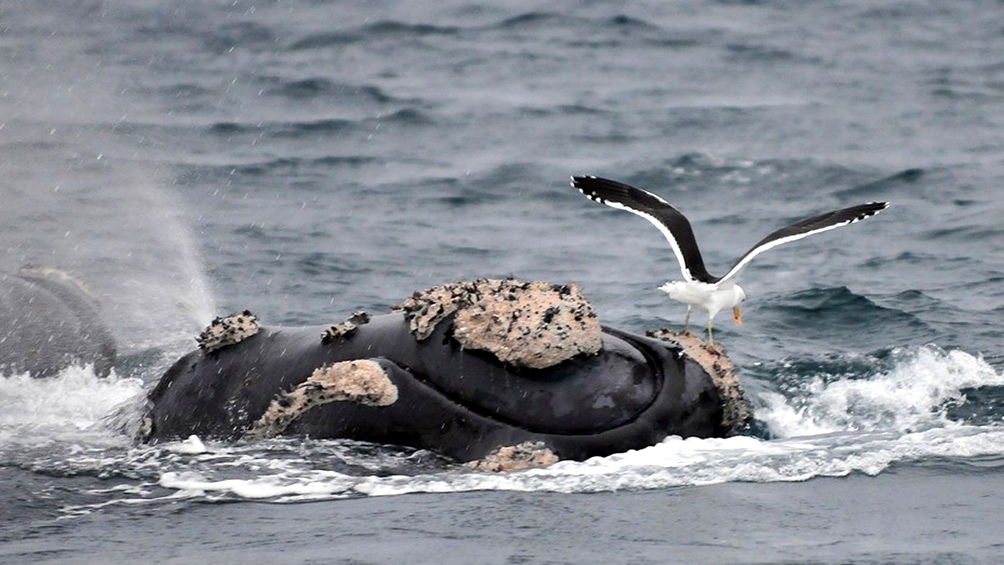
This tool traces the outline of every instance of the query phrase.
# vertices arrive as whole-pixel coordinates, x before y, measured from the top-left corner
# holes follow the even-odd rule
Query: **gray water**
[[[717,563],[994,563],[1000,560],[997,489],[1004,460],[1002,323],[1004,308],[1004,6],[999,2],[830,3],[754,2],[483,4],[468,3],[133,2],[0,2],[0,267],[7,273],[28,262],[64,268],[85,279],[99,296],[122,353],[114,376],[101,381],[83,367],[44,382],[9,374],[0,387],[0,559],[13,563],[194,562]],[[380,312],[417,289],[451,280],[498,276],[578,283],[607,324],[633,331],[681,324],[684,311],[656,288],[680,272],[661,234],[640,218],[591,203],[567,185],[569,174],[600,174],[657,192],[688,214],[711,271],[721,274],[751,244],[780,225],[829,209],[879,199],[893,204],[875,219],[781,247],[758,257],[742,275],[748,298],[741,328],[721,317],[716,327],[756,407],[757,423],[747,436],[722,440],[668,440],[645,450],[509,475],[469,473],[425,452],[295,438],[231,446],[193,439],[152,447],[134,445],[128,437],[144,393],[213,316],[248,307],[269,324],[337,323],[358,309]]]

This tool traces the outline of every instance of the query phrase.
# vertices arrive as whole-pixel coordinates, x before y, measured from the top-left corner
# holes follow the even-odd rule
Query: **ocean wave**
[[[834,194],[842,198],[867,198],[875,200],[893,190],[905,184],[912,184],[921,180],[929,172],[919,168],[908,168],[879,179],[859,184],[839,191]]]
[[[330,118],[321,119],[298,122],[272,122],[268,123],[260,122],[255,123],[219,122],[212,124],[209,128],[208,133],[229,136],[252,133],[256,134],[260,133],[275,137],[295,137],[307,134],[336,134],[347,130],[356,125],[357,121],[348,119]]]
[[[505,18],[493,26],[500,29],[518,29],[522,28],[533,27],[550,22],[555,22],[563,20],[567,17],[556,12],[536,11],[528,12]]]
[[[225,178],[237,174],[248,177],[265,176],[280,174],[287,174],[295,171],[329,167],[352,168],[360,168],[368,165],[381,164],[386,161],[371,156],[363,155],[328,155],[314,158],[288,157],[275,158],[238,163],[231,163],[189,170],[187,174],[195,174],[199,171],[204,174],[212,177]]]
[[[341,104],[352,105],[369,103],[380,104],[387,104],[399,101],[379,87],[371,85],[363,85],[359,86],[340,83],[325,77],[312,77],[300,79],[289,79],[281,77],[273,77],[268,79],[262,79],[268,84],[263,93],[268,95],[291,99],[296,101],[315,100],[319,99],[334,103],[336,101]]]
[[[949,408],[971,403],[964,393],[966,389],[1004,386],[1004,377],[982,359],[958,350],[946,351],[930,346],[912,350],[895,350],[885,359],[874,356],[839,355],[829,363],[787,362],[770,377],[777,389],[760,394],[761,408],[756,412],[757,419],[766,422],[772,435],[782,438],[843,432],[887,432],[904,433],[935,428],[957,423],[949,419]]]
[[[739,60],[750,62],[778,62],[787,63],[796,62],[799,58],[796,53],[790,50],[761,44],[737,43],[731,43],[726,46],[729,56]]]
[[[288,49],[293,51],[323,49],[331,47],[383,38],[392,38],[396,41],[409,37],[442,36],[449,36],[460,32],[462,28],[451,26],[439,26],[431,24],[417,23],[410,23],[392,20],[385,20],[369,23],[349,29],[328,32],[314,33],[301,37],[289,44]]]
[[[921,265],[925,264],[934,265],[944,265],[944,258],[932,253],[927,253],[916,251],[903,251],[890,256],[876,256],[866,260],[861,263],[861,267],[868,269],[882,268],[883,266],[900,264]],[[911,296],[915,296],[922,291],[911,290],[903,291],[903,297]]]
[[[641,187],[647,186],[656,189],[665,185],[682,192],[696,193],[696,197],[720,198],[725,187],[759,187],[763,183],[770,183],[771,194],[797,196],[801,199],[806,194],[824,190],[840,196],[832,187],[862,182],[869,175],[837,164],[819,162],[811,159],[765,159],[757,160],[726,157],[709,153],[689,152],[667,158],[657,166],[642,168],[627,166],[627,170],[637,170],[634,176],[626,177],[625,181]],[[752,211],[759,212],[759,208],[753,207]]]
[[[353,31],[328,31],[330,32],[315,33],[307,35],[292,42],[287,48],[292,51],[322,49],[330,47],[335,47],[357,42],[361,39],[361,35],[357,32]]]
[[[525,113],[529,115],[542,117],[553,116],[605,115],[610,114],[609,110],[598,107],[578,104],[563,104],[555,105],[534,106],[527,106],[519,109],[520,113]]]
[[[343,134],[351,131],[360,132],[368,135],[373,133],[374,129],[386,126],[429,126],[438,123],[427,112],[414,108],[402,108],[395,111],[374,116],[357,119],[331,117],[298,121],[238,122],[230,121],[216,122],[208,126],[207,133],[219,136],[233,137],[241,135],[250,135],[271,138],[303,138],[313,136],[326,136]]]
[[[230,52],[236,45],[244,49],[261,47],[270,48],[276,43],[276,35],[270,26],[261,24],[251,21],[239,21],[206,28],[207,33],[201,37],[204,48],[208,51],[221,54]]]
[[[640,44],[668,49],[685,48],[697,45],[715,36],[702,30],[689,29],[685,30],[667,29],[653,22],[622,13],[597,17],[589,17],[578,14],[546,11],[530,11],[503,19],[493,24],[478,29],[482,33],[497,31],[504,33],[537,33],[550,30],[569,32],[565,45],[575,48],[609,49],[625,44]]]
[[[758,308],[769,309],[770,314],[763,323],[769,333],[810,338],[814,336],[834,344],[844,344],[844,347],[878,346],[873,337],[879,333],[883,335],[882,344],[923,342],[938,335],[934,329],[911,311],[882,305],[869,298],[855,293],[845,286],[824,288],[813,288],[781,297],[764,299],[758,304]]]
[[[986,225],[981,222],[968,225],[960,225],[934,228],[924,231],[919,234],[920,239],[931,241],[939,240],[944,241],[955,241],[967,244],[980,241],[1000,242],[1004,236],[1004,227]]]

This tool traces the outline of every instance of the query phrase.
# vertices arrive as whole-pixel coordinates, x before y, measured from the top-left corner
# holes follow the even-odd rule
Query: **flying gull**
[[[734,321],[738,326],[741,322],[740,304],[746,297],[746,293],[736,282],[739,273],[752,259],[761,253],[777,246],[865,219],[888,207],[888,202],[873,202],[816,215],[777,230],[763,238],[738,259],[729,271],[722,277],[711,275],[706,269],[690,224],[686,217],[662,198],[652,193],[612,180],[591,176],[572,176],[572,185],[591,200],[622,210],[626,210],[647,219],[661,231],[668,241],[681,267],[684,280],[668,282],[659,288],[673,299],[687,305],[685,326],[688,330],[691,310],[695,308],[708,313],[708,338],[713,344],[712,325],[714,317],[723,309],[732,308]]]

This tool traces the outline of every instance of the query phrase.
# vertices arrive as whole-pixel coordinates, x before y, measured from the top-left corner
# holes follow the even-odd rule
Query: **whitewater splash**
[[[509,473],[478,473],[423,451],[380,447],[354,442],[288,438],[241,444],[206,443],[198,438],[152,446],[138,446],[108,423],[107,415],[135,405],[131,417],[137,417],[144,384],[135,379],[98,379],[81,369],[69,369],[60,378],[42,381],[19,377],[0,379],[0,464],[18,463],[43,470],[50,466],[79,473],[118,478],[118,484],[91,492],[105,498],[101,502],[64,509],[71,516],[110,504],[184,500],[260,500],[283,502],[427,492],[459,492],[479,490],[545,491],[566,493],[648,489],[738,481],[760,482],[803,481],[814,477],[880,473],[894,464],[942,460],[1004,465],[1004,413],[978,424],[950,418],[950,408],[967,403],[966,391],[1004,386],[1004,377],[980,358],[963,352],[924,347],[892,353],[892,358],[870,364],[852,358],[842,365],[855,371],[778,376],[779,381],[790,384],[756,392],[757,417],[769,430],[771,439],[743,436],[724,439],[669,438],[649,448],[576,462],[561,462],[548,468]]]
[[[100,436],[112,436],[98,424],[116,407],[143,394],[143,381],[135,378],[120,378],[113,372],[108,378],[98,378],[91,367],[70,366],[54,378],[38,379],[26,374],[0,377],[0,449],[32,441],[54,441],[61,438],[84,441]]]
[[[760,397],[765,406],[757,412],[758,419],[766,423],[773,436],[783,438],[845,432],[908,432],[949,425],[948,409],[966,402],[964,390],[984,386],[1004,386],[1004,378],[982,359],[958,350],[947,352],[931,346],[911,351],[892,352],[895,361],[890,370],[865,377],[853,373],[805,375],[779,375],[780,379],[796,385],[784,387],[783,392],[763,392]]]

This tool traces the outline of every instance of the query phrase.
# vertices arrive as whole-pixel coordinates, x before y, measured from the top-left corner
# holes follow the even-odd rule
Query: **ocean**
[[[44,381],[13,373],[0,379],[0,563],[586,563],[1000,563],[1004,551],[998,523],[1004,509],[1004,324],[1004,3],[988,0],[889,2],[700,1],[412,2],[53,0],[0,1],[0,273],[33,263],[67,270],[89,283],[119,344],[119,361],[108,379],[79,366]],[[737,366],[757,419],[747,434],[727,439],[670,439],[646,449],[505,475],[470,471],[427,451],[292,437],[229,445],[199,438],[148,446],[131,441],[146,392],[213,317],[248,308],[269,325],[337,324],[359,309],[380,314],[418,289],[455,280],[505,276],[579,285],[605,324],[633,332],[682,324],[685,309],[656,288],[680,273],[666,240],[642,218],[590,202],[568,185],[570,174],[610,177],[658,193],[689,216],[710,271],[721,274],[754,242],[778,227],[819,212],[869,201],[892,202],[878,217],[770,250],[746,268],[743,326],[719,316],[715,335]]]

